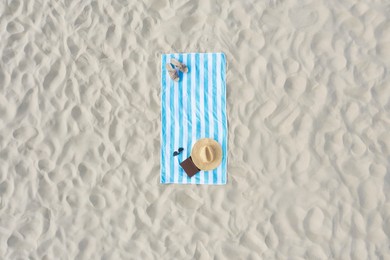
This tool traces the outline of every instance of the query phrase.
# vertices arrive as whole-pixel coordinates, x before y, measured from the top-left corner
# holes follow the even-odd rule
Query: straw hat
[[[222,159],[222,149],[220,144],[216,141],[212,139],[208,138],[204,138],[197,141],[194,145],[191,152],[191,157],[195,165],[201,170],[211,170],[216,168],[221,163]]]

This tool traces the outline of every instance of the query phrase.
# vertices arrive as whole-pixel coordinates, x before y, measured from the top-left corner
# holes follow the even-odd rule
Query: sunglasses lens
[[[179,154],[176,150],[173,154],[173,156],[177,156]]]
[[[185,149],[183,148],[179,148],[178,151],[181,152]]]

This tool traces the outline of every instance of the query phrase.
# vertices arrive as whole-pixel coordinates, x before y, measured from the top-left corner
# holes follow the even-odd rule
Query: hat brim
[[[212,170],[218,167],[220,164],[222,160],[222,150],[221,146],[218,142],[213,139],[208,138],[205,138],[198,140],[194,145],[191,152],[191,156],[194,164],[201,170]],[[204,146],[208,146],[212,147],[213,151],[213,160],[208,162],[204,161],[201,157],[200,154]]]

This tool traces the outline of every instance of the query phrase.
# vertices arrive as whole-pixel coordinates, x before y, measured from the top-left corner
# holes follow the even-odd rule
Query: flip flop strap
[[[178,76],[176,71],[174,70],[169,70],[168,72],[171,77],[173,78],[177,78]]]
[[[180,70],[185,70],[185,69],[187,66],[179,61],[175,59],[172,59],[172,64],[173,64]]]
[[[179,69],[181,70],[185,70],[186,66],[185,64],[181,63],[180,64]]]

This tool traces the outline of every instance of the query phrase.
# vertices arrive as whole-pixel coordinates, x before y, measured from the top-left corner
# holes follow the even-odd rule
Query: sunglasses
[[[181,147],[177,150],[179,151],[174,151],[173,156],[176,156],[180,154],[180,153],[185,149]]]

